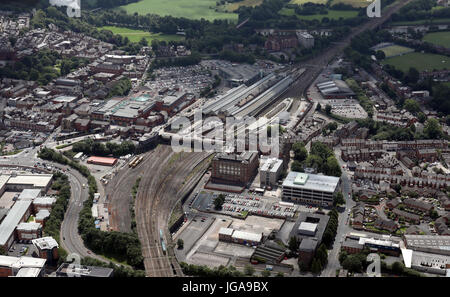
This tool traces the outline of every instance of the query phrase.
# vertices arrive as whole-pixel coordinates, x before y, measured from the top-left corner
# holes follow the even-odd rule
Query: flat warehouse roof
[[[43,188],[47,186],[50,182],[53,176],[52,174],[22,174],[14,177],[12,176],[8,179],[7,185],[31,185],[34,187]]]
[[[237,230],[233,232],[232,237],[233,238],[245,240],[249,240],[257,242],[261,241],[262,237],[262,233],[252,233],[241,231],[237,231]]]
[[[18,198],[18,200],[33,200],[40,196],[41,192],[41,190],[39,189],[24,189],[20,194]]]
[[[94,156],[92,156],[88,158],[87,162],[90,163],[88,162],[100,163],[113,165],[117,160],[116,158],[100,157]]]
[[[315,191],[333,193],[336,189],[339,183],[340,179],[341,178],[330,176],[312,174],[308,174],[297,172],[291,171],[283,182],[283,188],[286,187],[311,190]]]
[[[10,210],[8,214],[0,226],[0,246],[5,245],[9,238],[30,206],[32,202],[31,200],[18,200]]]

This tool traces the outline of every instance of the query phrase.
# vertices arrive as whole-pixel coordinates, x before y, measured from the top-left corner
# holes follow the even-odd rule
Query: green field
[[[387,58],[410,52],[415,50],[411,48],[406,47],[397,45],[392,45],[394,46],[390,46],[380,49],[380,50],[384,52]]]
[[[400,56],[389,58],[383,60],[382,64],[388,64],[392,65],[396,68],[401,70],[406,73],[410,67],[414,67],[420,72],[427,70],[431,71],[434,69],[438,70],[445,69],[450,69],[450,58],[445,56],[433,54],[427,54],[414,52]]]
[[[332,5],[340,3],[349,4],[356,8],[357,7],[367,7],[369,4],[370,3],[364,0],[333,0],[331,4]]]
[[[143,0],[138,2],[129,4],[125,6],[120,6],[130,14],[138,13],[139,14],[144,15],[149,13],[163,16],[184,17],[190,19],[199,19],[203,18],[211,21],[215,19],[228,19],[237,22],[238,15],[234,13],[228,13],[216,11],[216,0]]]
[[[332,0],[331,5],[332,5],[340,3],[349,4],[353,6],[354,7],[364,7],[368,6],[369,3],[367,1],[363,0]],[[296,4],[301,5],[306,3],[309,2],[317,4],[325,4],[329,1],[325,0],[292,0],[288,3],[291,4]]]
[[[326,4],[327,2],[327,0],[292,0],[288,3],[293,4],[297,4],[299,5],[304,4],[308,2],[314,3],[317,4]]]
[[[241,1],[232,3],[227,3],[229,4],[224,5],[225,9],[225,11],[232,12],[238,9],[242,6],[253,7],[257,6],[261,4],[262,4],[263,0],[245,0]]]
[[[160,41],[179,41],[184,39],[184,37],[179,35],[170,35],[158,33],[153,33],[141,30],[137,30],[120,27],[110,26],[99,27],[100,30],[107,30],[111,31],[115,34],[118,34],[124,37],[128,37],[131,42],[138,42],[144,37],[150,44],[152,40],[156,39]]]
[[[321,21],[324,17],[328,17],[330,19],[338,19],[342,17],[343,19],[355,17],[357,16],[358,12],[352,10],[348,11],[332,10],[328,10],[328,14],[324,15],[320,14],[314,15],[296,15],[298,19],[307,20],[312,20],[316,19]],[[291,15],[295,15],[295,10],[293,9],[287,8],[283,8],[278,12],[282,15],[291,16]]]
[[[424,41],[441,46],[443,46],[447,48],[450,48],[450,32],[446,31],[447,32],[435,32],[426,34],[423,38],[423,42]]]

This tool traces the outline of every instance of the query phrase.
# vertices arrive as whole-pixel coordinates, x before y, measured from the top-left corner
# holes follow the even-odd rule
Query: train
[[[163,232],[161,228],[159,232],[160,234],[160,239],[163,252],[164,256],[165,255],[167,250],[166,247],[163,236]]]
[[[143,157],[144,156],[141,156],[133,158],[133,160],[129,163],[129,167],[131,168],[135,168],[141,161],[142,163]]]

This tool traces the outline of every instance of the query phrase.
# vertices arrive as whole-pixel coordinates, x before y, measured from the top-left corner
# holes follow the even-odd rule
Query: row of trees
[[[71,149],[75,152],[83,152],[84,154],[102,156],[114,155],[112,156],[117,157],[123,156],[134,153],[135,149],[134,143],[130,141],[124,141],[120,143],[108,142],[105,144],[99,142],[95,142],[95,141],[91,139],[87,139],[82,141],[74,143]]]
[[[335,207],[328,214],[330,218],[324,231],[322,239],[322,243],[329,249],[331,249],[333,245],[337,231],[338,223],[338,219],[339,215]]]
[[[149,67],[149,72],[151,72],[155,69],[166,67],[182,67],[199,64],[201,60],[201,56],[197,53],[193,53],[192,55],[184,57],[171,58],[167,59],[155,59],[152,63],[150,69]]]

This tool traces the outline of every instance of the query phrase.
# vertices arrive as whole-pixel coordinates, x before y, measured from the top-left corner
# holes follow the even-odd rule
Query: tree
[[[419,112],[417,115],[417,117],[420,123],[424,123],[425,122],[427,118],[425,114],[423,112]]]
[[[393,263],[391,267],[392,271],[393,272],[400,275],[403,273],[405,266],[400,262],[396,262],[394,263]]]
[[[414,114],[415,114],[420,111],[420,107],[417,101],[413,99],[409,99],[405,100],[403,107],[408,111]]]
[[[399,194],[400,194],[402,188],[400,184],[395,184],[391,187]]]
[[[324,267],[327,265],[328,261],[328,252],[326,247],[325,244],[322,243],[316,252],[315,256],[319,261],[320,262],[322,267]]]
[[[360,258],[356,255],[350,255],[343,261],[342,266],[345,270],[346,269],[351,272],[360,272],[362,269],[362,262]]]
[[[315,110],[320,112],[321,110],[321,105],[322,104],[318,103],[316,108],[317,109]]]
[[[223,194],[219,194],[217,198],[216,197],[214,201],[213,201],[215,209],[217,210],[221,210],[222,208],[223,203],[224,205],[225,200],[225,196]]]
[[[298,161],[296,160],[294,160],[291,165],[291,171],[299,172],[303,172],[303,168],[302,164]]]
[[[332,108],[331,105],[327,104],[325,107],[325,111],[327,115],[330,115],[331,113]]]
[[[6,251],[4,247],[0,247],[0,255],[7,255]]]
[[[382,60],[386,58],[384,57],[386,57],[384,52],[379,50],[380,51],[376,51],[375,56],[377,59],[378,60]]]
[[[333,202],[333,206],[335,206],[345,204],[344,194],[343,196],[342,192],[338,192],[335,196]]]
[[[270,271],[266,270],[265,270],[261,272],[261,275],[264,277],[270,277],[271,273]]]
[[[288,246],[291,251],[296,252],[298,249],[299,244],[298,240],[296,236],[292,236],[289,240]]]
[[[292,147],[292,149],[294,153],[294,159],[301,162],[307,159],[308,153],[305,147],[303,142],[296,142]]]
[[[429,118],[426,122],[424,129],[424,133],[428,139],[437,139],[441,137],[442,135],[442,129],[437,119],[433,118]]]
[[[312,273],[317,275],[318,274],[321,272],[322,268],[321,264],[319,260],[315,258],[313,258],[311,267],[311,271]]]
[[[278,272],[276,275],[276,277],[284,277],[284,273],[282,272]]]
[[[245,275],[251,276],[253,275],[255,271],[254,267],[250,265],[246,265],[244,268],[244,271]]]
[[[178,249],[183,249],[184,245],[184,242],[181,238],[177,240],[177,243]]]

